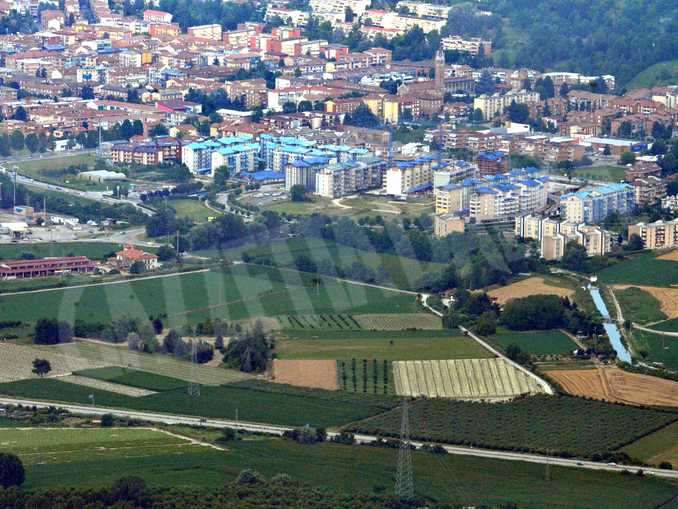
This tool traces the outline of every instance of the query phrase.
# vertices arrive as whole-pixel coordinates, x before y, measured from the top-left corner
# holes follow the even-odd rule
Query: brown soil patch
[[[273,365],[273,382],[304,387],[315,388],[330,390],[338,390],[337,369],[337,364],[335,360],[289,360],[275,359]]]
[[[678,261],[678,250],[673,250],[669,252],[668,252],[657,257],[657,259],[663,260],[674,261]]]
[[[562,297],[571,297],[576,293],[573,289],[554,286],[549,284],[541,277],[530,277],[504,287],[491,290],[487,293],[492,297],[496,298],[497,302],[502,305],[512,299],[525,297],[533,295],[543,294],[548,295],[556,295]]]
[[[678,407],[678,382],[663,379],[652,376],[626,372],[618,368],[596,368],[598,369],[575,370],[554,370],[544,372],[560,384],[568,393],[608,401],[639,405],[668,406]]]
[[[623,290],[632,287],[638,288],[650,294],[660,302],[660,309],[669,319],[678,318],[678,288],[666,288],[649,286],[633,285],[614,285],[612,289],[619,290]]]

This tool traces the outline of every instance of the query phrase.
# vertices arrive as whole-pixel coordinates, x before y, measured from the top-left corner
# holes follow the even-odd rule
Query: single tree
[[[0,486],[7,488],[14,486],[21,486],[25,480],[25,471],[22,462],[16,455],[9,453],[0,453]]]
[[[47,374],[52,370],[50,362],[46,359],[42,359],[36,358],[33,362],[33,367],[32,372],[37,375],[41,377],[45,376]]]

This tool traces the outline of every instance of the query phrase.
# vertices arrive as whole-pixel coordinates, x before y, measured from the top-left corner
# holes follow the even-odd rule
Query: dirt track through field
[[[304,387],[315,388],[330,390],[339,390],[337,375],[337,364],[335,360],[291,360],[275,359],[273,365],[274,382]]]
[[[560,384],[568,393],[608,401],[639,405],[667,406],[678,407],[678,382],[663,379],[651,376],[627,372],[617,368],[598,368],[594,369],[574,370],[556,370],[546,371],[546,374]]]
[[[557,295],[561,297],[572,297],[575,292],[573,289],[549,285],[542,277],[530,277],[504,287],[491,290],[488,292],[490,296],[496,298],[498,303],[502,305],[512,299],[527,297],[528,296],[541,294],[548,295]]]
[[[669,252],[661,255],[657,257],[657,259],[662,260],[674,261],[678,261],[678,250],[673,250]]]

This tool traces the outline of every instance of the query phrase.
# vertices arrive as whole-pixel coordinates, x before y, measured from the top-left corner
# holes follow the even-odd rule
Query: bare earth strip
[[[335,360],[291,360],[275,359],[273,365],[273,370],[274,382],[304,387],[315,388],[330,390],[338,390],[337,368],[337,364]]]
[[[562,297],[572,297],[575,293],[573,289],[554,286],[547,284],[542,277],[531,277],[506,286],[488,291],[490,296],[496,298],[498,303],[503,305],[508,301],[512,299],[525,297],[533,295],[543,294],[548,295],[556,295]]]
[[[16,344],[9,342],[0,343],[0,382],[9,382],[22,379],[38,377],[32,373],[32,361],[37,358],[46,359],[50,362],[51,368],[50,375],[64,375],[75,371],[89,368],[104,367],[114,365],[105,359],[90,359],[71,356],[66,354],[59,346],[43,347],[37,347]]]
[[[156,394],[156,392],[144,389],[124,385],[77,375],[69,375],[59,378],[60,381],[116,393],[132,397],[142,397]]]
[[[663,288],[650,286],[630,285],[614,285],[613,290],[623,290],[632,287],[638,288],[650,294],[660,302],[660,310],[666,315],[668,319],[678,318],[678,288]]]
[[[673,250],[669,252],[661,255],[656,258],[662,260],[674,261],[678,261],[678,250]]]
[[[678,382],[640,374],[626,372],[618,368],[597,368],[599,369],[575,370],[558,370],[546,371],[547,375],[555,380],[569,393],[608,401],[639,405],[669,406],[678,407]]]
[[[364,329],[369,330],[375,329],[378,330],[401,330],[414,329],[437,330],[442,329],[442,322],[440,318],[428,313],[404,313],[402,314],[371,314],[353,315],[354,320]]]
[[[394,372],[401,380],[396,385],[396,391],[398,395],[412,396],[443,397],[478,400],[483,399],[495,400],[508,398],[528,393],[532,394],[544,392],[535,380],[500,358],[468,359],[417,361],[394,361],[393,366]]]

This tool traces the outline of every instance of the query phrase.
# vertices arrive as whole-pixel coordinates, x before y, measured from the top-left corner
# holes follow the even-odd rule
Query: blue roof
[[[476,188],[476,192],[480,194],[496,194],[496,191],[493,189],[489,187],[483,186]]]
[[[415,193],[424,191],[432,188],[432,183],[425,183],[420,185],[411,187],[407,192],[410,193]]]
[[[270,170],[263,170],[256,172],[246,173],[242,174],[250,178],[258,181],[271,180],[282,180],[286,177],[283,172],[278,172]]]
[[[485,159],[492,160],[498,160],[506,157],[505,153],[498,151],[494,151],[496,152],[480,152],[477,157],[481,157]]]

